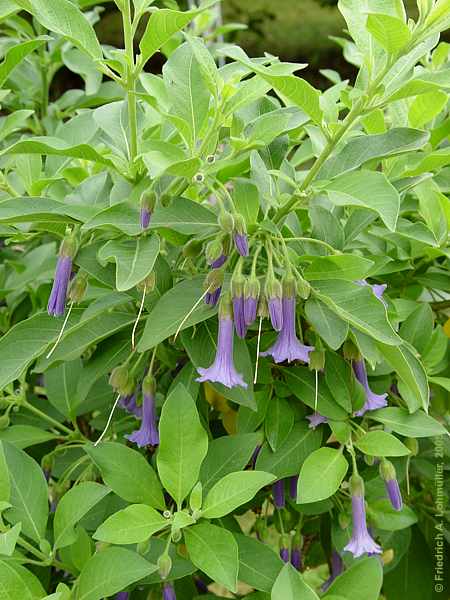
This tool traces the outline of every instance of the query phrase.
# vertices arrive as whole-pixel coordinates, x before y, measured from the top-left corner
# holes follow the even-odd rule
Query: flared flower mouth
[[[312,413],[314,414],[308,415],[307,414],[306,418],[309,422],[309,428],[314,429],[315,429],[321,424],[327,423],[328,422],[328,418],[324,416],[317,412]]]
[[[352,509],[353,525],[352,536],[348,544],[344,547],[344,551],[351,552],[356,559],[364,554],[380,554],[382,551],[381,547],[374,541],[367,528],[366,518],[365,501],[363,495],[355,494],[357,495],[352,495]]]
[[[140,428],[125,437],[130,441],[136,443],[138,447],[153,446],[159,445],[159,436],[154,399],[153,395],[144,393],[142,408],[142,419]]]
[[[362,408],[356,412],[356,416],[363,416],[366,412],[386,407],[388,403],[387,400],[387,393],[379,395],[372,392],[369,386],[366,368],[363,359],[353,361],[353,368],[356,378],[363,387],[365,391],[366,401]]]

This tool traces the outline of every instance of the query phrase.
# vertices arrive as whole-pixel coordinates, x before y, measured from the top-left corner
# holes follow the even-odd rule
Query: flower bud
[[[350,479],[350,489],[352,496],[360,496],[364,497],[364,481],[360,475],[354,472]]]
[[[10,419],[8,414],[3,414],[5,415],[0,416],[0,430],[2,430],[7,429],[10,423]]]
[[[298,277],[296,282],[297,292],[298,294],[301,299],[306,300],[310,297],[311,287],[308,281],[307,281],[301,277]]]
[[[216,269],[209,272],[206,277],[203,285],[204,289],[209,289],[209,292],[213,292],[222,287],[223,283],[224,275],[223,270],[219,269]]]
[[[221,258],[223,255],[223,247],[221,239],[216,239],[209,242],[206,247],[205,254],[207,262],[211,265]]]
[[[148,373],[144,378],[142,384],[142,390],[144,395],[150,395],[154,396],[156,387],[155,380],[152,374]]]
[[[233,215],[229,212],[225,210],[222,210],[219,215],[219,217],[218,221],[221,228],[221,229],[227,233],[232,233],[234,229],[234,220]]]
[[[293,275],[288,273],[284,276],[282,284],[282,293],[283,297],[291,298],[297,296],[297,291],[296,280]]]
[[[315,349],[309,353],[309,370],[321,371],[324,369],[325,363],[325,353],[323,350],[319,350]]]
[[[60,246],[59,251],[59,257],[68,257],[73,258],[77,251],[77,245],[76,238],[74,234],[70,234],[64,238]]]
[[[150,223],[151,217],[155,206],[156,200],[156,195],[154,191],[147,191],[142,194],[140,202],[140,223],[142,229],[147,229]]]
[[[115,367],[112,371],[109,379],[109,383],[113,388],[115,390],[121,392],[126,388],[129,382],[129,372],[126,364]]]
[[[87,275],[84,273],[79,273],[71,282],[68,294],[69,300],[77,304],[83,300],[86,291],[87,285]]]
[[[167,578],[171,571],[172,567],[172,561],[169,555],[166,553],[159,557],[157,561],[158,571],[160,576],[163,580]]]
[[[244,320],[246,325],[249,326],[255,321],[257,312],[258,302],[260,294],[260,284],[258,280],[255,275],[251,275],[245,282],[244,287]]]
[[[417,439],[415,438],[405,438],[404,443],[410,451],[412,456],[417,456],[419,452],[419,443]]]
[[[360,354],[358,349],[355,345],[351,340],[346,340],[343,346],[343,354],[345,359],[350,360],[359,360],[360,358]]]

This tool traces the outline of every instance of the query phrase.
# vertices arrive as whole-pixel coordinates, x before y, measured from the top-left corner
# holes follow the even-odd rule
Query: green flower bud
[[[206,277],[203,286],[206,291],[207,288],[211,292],[213,292],[219,288],[223,286],[224,273],[222,269],[214,269],[209,272]]]
[[[410,451],[412,456],[417,456],[419,452],[419,443],[417,439],[415,438],[406,438],[404,441],[405,444]]]
[[[141,209],[143,209],[152,213],[155,207],[157,198],[155,191],[150,191],[146,191],[141,195],[140,202]]]
[[[350,489],[352,496],[364,496],[364,481],[360,475],[354,472],[350,479]]]
[[[239,213],[235,213],[234,216],[234,231],[239,234],[242,235],[246,235],[247,233],[246,223],[244,217]]]
[[[304,300],[308,299],[310,295],[311,289],[309,282],[298,276],[297,281],[297,291],[300,298]]]
[[[156,387],[155,380],[152,374],[148,373],[144,378],[142,384],[142,390],[144,394],[154,396]]]
[[[309,369],[319,371],[323,370],[325,365],[325,352],[322,350],[314,350],[309,353]]]
[[[234,229],[234,220],[233,215],[229,212],[225,210],[222,210],[219,215],[219,220],[218,218],[219,225],[222,229],[224,231],[227,233],[232,233]]]
[[[387,459],[383,459],[380,464],[379,471],[381,478],[385,481],[389,481],[397,479],[395,468],[393,464]]]
[[[71,282],[68,294],[69,300],[75,303],[80,303],[83,299],[86,291],[87,285],[87,275],[84,273],[79,273]]]
[[[344,357],[348,360],[359,360],[360,358],[360,353],[358,349],[355,345],[351,340],[346,340],[343,347],[343,353]]]
[[[209,242],[206,247],[205,254],[208,264],[212,264],[223,255],[223,247],[221,239],[216,239]]]
[[[0,430],[2,430],[7,429],[10,423],[10,419],[8,414],[3,414],[5,415],[0,416]]]
[[[166,579],[170,573],[172,568],[172,561],[169,555],[167,554],[162,554],[158,559],[157,563],[159,575],[160,575],[161,579]]]
[[[114,390],[118,391],[122,391],[129,383],[129,373],[127,365],[121,365],[114,368],[111,373],[109,380],[109,384],[113,387]]]
[[[290,274],[286,274],[283,279],[282,286],[283,296],[291,298],[297,296],[297,290],[296,281],[294,277]]]

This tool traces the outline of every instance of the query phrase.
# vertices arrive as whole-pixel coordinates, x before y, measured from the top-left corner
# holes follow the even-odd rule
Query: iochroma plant
[[[55,600],[241,598],[252,600],[429,600],[448,596],[448,467],[450,291],[448,234],[450,219],[449,45],[438,38],[450,23],[449,0],[420,0],[409,17],[401,0],[339,0],[346,27],[337,42],[358,73],[351,83],[329,68],[322,71],[329,87],[320,92],[297,73],[307,65],[282,62],[270,53],[255,59],[221,37],[234,26],[216,24],[217,4],[212,0],[184,11],[173,1],[155,7],[151,0],[114,0],[123,23],[124,49],[99,44],[94,28],[105,8],[90,0],[6,0],[0,2],[1,54],[0,295],[0,597],[5,600]],[[57,75],[71,71],[82,81],[79,88],[60,93]],[[162,75],[151,73],[148,62],[157,52],[162,56]]]

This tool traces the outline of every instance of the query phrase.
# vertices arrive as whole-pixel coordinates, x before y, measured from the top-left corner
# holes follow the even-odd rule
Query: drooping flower
[[[217,259],[210,263],[210,265],[213,269],[217,269],[224,265],[227,259],[227,257],[225,254],[221,254]]]
[[[249,248],[246,228],[244,219],[242,215],[236,214],[234,217],[234,232],[233,237],[236,249],[241,256],[246,258],[249,254]]]
[[[245,281],[244,290],[244,321],[247,326],[251,325],[255,320],[257,315],[257,311],[258,303],[260,292],[260,285],[258,280],[253,271],[249,278]]]
[[[357,417],[365,414],[365,412],[375,410],[387,406],[387,394],[378,395],[371,391],[368,381],[367,373],[364,361],[365,360],[362,359],[358,360],[354,360],[352,364],[356,378],[364,388],[366,396],[366,402],[360,410],[356,412]]]
[[[131,434],[126,436],[127,439],[135,443],[140,447],[144,447],[149,445],[154,446],[159,445],[159,436],[154,398],[155,390],[154,381],[152,375],[148,375],[144,378],[143,385],[143,394],[142,415],[142,419],[140,428]]]
[[[146,208],[141,206],[140,213],[140,224],[142,229],[147,229],[150,223],[151,217],[151,212]]]
[[[154,192],[150,191],[142,193],[140,204],[140,225],[143,230],[147,229],[150,223],[156,200],[156,196]]]
[[[289,479],[289,485],[290,497],[295,501],[296,501],[297,495],[297,488],[299,477],[300,476],[291,476]]]
[[[271,324],[275,331],[279,331],[282,329],[283,321],[282,287],[280,282],[274,277],[273,268],[269,261],[269,269],[265,285],[265,295],[267,302]]]
[[[290,562],[295,569],[299,571],[302,569],[302,537],[299,530],[297,530],[292,541],[291,554]]]
[[[170,583],[165,583],[163,587],[163,600],[176,600],[176,595],[175,590],[172,584]]]
[[[207,305],[214,306],[216,305],[220,297],[221,291],[221,287],[219,287],[212,292],[208,292],[205,297],[205,302]]]
[[[142,418],[143,411],[143,407],[137,404],[137,393],[133,392],[132,394],[120,396],[119,401],[119,406],[129,413],[134,415],[137,418]]]
[[[289,536],[283,533],[280,537],[280,542],[279,540],[280,548],[279,553],[280,557],[283,562],[288,563],[290,559],[289,540]]]
[[[344,566],[342,559],[340,555],[337,551],[333,549],[331,557],[331,564],[330,575],[328,579],[324,583],[322,586],[322,591],[327,591],[335,579],[343,572]]]
[[[236,333],[241,339],[245,338],[247,328],[244,317],[244,289],[245,281],[241,271],[241,264],[239,262],[231,282],[231,287],[233,311],[233,315]]]
[[[221,383],[229,388],[236,386],[248,387],[241,374],[236,371],[233,358],[233,322],[231,316],[231,308],[229,299],[227,296],[221,303],[219,310],[219,324],[217,348],[215,359],[211,366],[207,368],[199,367],[197,370],[200,375],[196,381],[203,382],[208,381]]]
[[[52,316],[63,316],[65,311],[65,307],[68,285],[70,280],[72,269],[72,255],[65,252],[63,243],[57,263],[53,285],[49,298],[47,308],[48,314]]]
[[[227,258],[223,248],[222,239],[218,238],[212,240],[207,244],[205,253],[207,262],[213,269],[217,269],[221,267],[226,262]]]
[[[273,498],[275,507],[279,509],[285,507],[285,486],[284,479],[280,479],[273,484],[272,489]]]
[[[305,345],[300,342],[296,335],[295,313],[296,301],[295,296],[283,297],[282,301],[283,317],[283,321],[281,330],[275,343],[266,351],[261,353],[261,357],[271,355],[277,364],[286,361],[291,362],[295,360],[299,360],[308,363],[309,361],[309,353],[313,351],[314,347]]]
[[[199,577],[198,576],[194,576],[194,583],[199,594],[208,594],[209,591],[207,586],[205,582]]]
[[[204,289],[208,290],[205,296],[205,303],[211,306],[215,306],[219,300],[223,283],[224,275],[223,270],[216,269],[209,272],[206,277],[204,283]]]
[[[313,414],[309,415],[306,416],[306,418],[309,422],[309,428],[314,429],[320,425],[321,424],[326,423],[328,422],[328,418],[322,415],[318,412],[314,412]]]
[[[380,464],[380,474],[385,483],[386,491],[392,506],[397,511],[402,510],[403,504],[402,496],[398,482],[394,465],[385,458]]]
[[[353,521],[352,532],[352,536],[348,544],[344,547],[344,551],[351,552],[356,559],[363,554],[380,554],[382,551],[381,547],[373,540],[367,528],[364,492],[364,483],[361,477],[357,474],[353,474],[351,479],[350,486],[352,497],[352,517]]]

